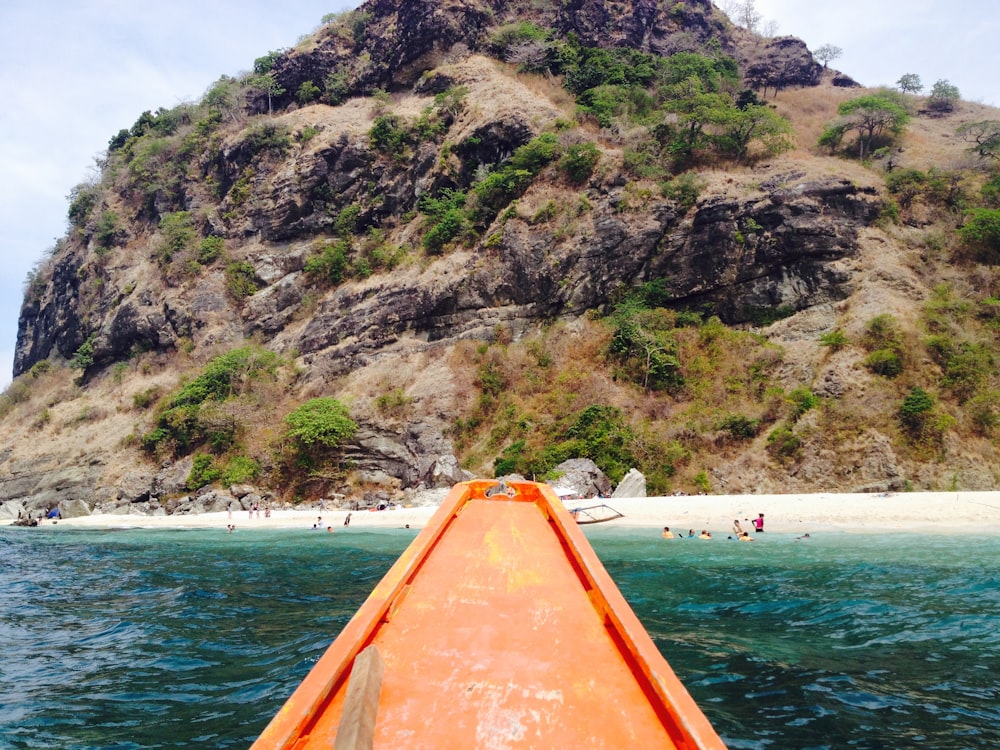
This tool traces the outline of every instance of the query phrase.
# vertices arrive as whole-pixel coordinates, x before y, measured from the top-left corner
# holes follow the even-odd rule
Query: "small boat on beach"
[[[574,519],[548,485],[531,482],[479,480],[457,484],[430,521],[393,566],[254,743],[251,750],[397,748],[679,748],[723,750],[724,744],[656,647],[605,570]]]
[[[625,517],[624,515],[607,504],[598,504],[579,507],[570,507],[566,509],[576,521],[578,525],[586,525],[600,523],[614,520]]]

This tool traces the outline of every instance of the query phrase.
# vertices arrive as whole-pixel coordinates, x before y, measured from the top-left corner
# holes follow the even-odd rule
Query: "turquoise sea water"
[[[1000,748],[1000,537],[826,534],[801,542],[791,535],[767,535],[753,543],[660,539],[656,530],[593,529],[587,532],[595,549],[661,650],[731,748]],[[0,748],[247,748],[415,534],[412,530],[313,532],[305,530],[225,531],[81,530],[0,528]]]

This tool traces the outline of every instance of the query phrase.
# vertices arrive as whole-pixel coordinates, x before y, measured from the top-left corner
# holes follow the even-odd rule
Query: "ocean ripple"
[[[906,536],[818,535],[807,545],[776,534],[752,544],[665,542],[651,530],[588,530],[596,550],[654,640],[731,748],[996,748],[1000,743],[1000,542],[992,539]],[[413,536],[412,532],[351,532],[333,535],[280,531],[217,532],[0,530],[0,639],[5,649],[0,665],[0,748],[246,748],[313,665]]]

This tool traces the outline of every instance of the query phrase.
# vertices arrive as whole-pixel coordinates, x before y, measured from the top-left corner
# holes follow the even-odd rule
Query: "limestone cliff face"
[[[303,272],[310,239],[331,230],[338,211],[311,197],[319,188],[336,191],[335,205],[342,208],[368,196],[381,196],[380,203],[358,213],[358,225],[377,224],[414,208],[420,186],[440,180],[436,158],[416,158],[406,169],[381,163],[359,139],[352,141],[333,134],[330,147],[317,146],[275,166],[262,182],[253,211],[228,221],[227,232],[237,240],[250,238],[242,247],[260,289],[240,306],[228,301],[219,273],[179,287],[163,283],[157,270],[120,289],[110,268],[108,292],[91,302],[89,335],[82,323],[78,275],[69,270],[82,264],[78,253],[60,260],[46,294],[24,304],[16,368],[19,373],[56,352],[68,359],[92,335],[94,365],[108,365],[137,348],[170,351],[184,338],[219,340],[257,333],[311,357],[322,351],[337,362],[335,371],[349,371],[359,357],[377,352],[404,335],[437,342],[482,336],[499,323],[521,329],[554,317],[578,315],[604,305],[614,289],[666,277],[677,307],[699,306],[734,324],[752,321],[756,309],[784,307],[794,310],[846,297],[852,284],[836,263],[856,253],[858,231],[876,218],[880,201],[875,191],[836,178],[820,181],[780,173],[764,181],[756,195],[746,197],[743,186],[705,196],[688,212],[666,199],[650,200],[640,209],[622,210],[625,176],[613,173],[592,181],[585,192],[591,208],[574,222],[574,238],[553,232],[553,224],[514,214],[492,232],[490,241],[434,260],[417,274],[411,268],[339,287],[322,300],[302,326],[286,331],[314,286]],[[469,124],[472,131],[493,131],[499,149],[513,150],[534,135],[525,121],[512,128],[509,121]],[[547,185],[528,192],[522,200],[571,202],[577,191]]]
[[[683,239],[669,254],[661,271],[669,280],[680,305],[706,304],[729,323],[752,322],[755,311],[780,308],[796,311],[846,298],[853,289],[851,277],[838,262],[856,255],[859,229],[876,220],[881,202],[874,187],[861,188],[845,180],[808,181],[793,175],[780,175],[764,182],[762,195],[742,200],[720,195],[699,206]]]
[[[391,275],[362,285],[342,287],[321,304],[295,339],[281,338],[314,362],[327,360],[330,374],[343,374],[403,337],[439,343],[466,338],[487,339],[498,324],[522,331],[549,319],[578,315],[606,304],[615,289],[665,277],[677,307],[702,307],[732,323],[751,322],[755,312],[783,307],[798,310],[848,297],[853,281],[838,262],[857,254],[858,231],[877,217],[880,201],[876,193],[836,179],[825,182],[799,182],[749,199],[723,194],[707,198],[685,214],[669,201],[653,202],[640,212],[622,213],[615,208],[622,195],[613,187],[596,190],[592,209],[577,228],[581,239],[557,239],[549,225],[517,219],[507,221],[497,244],[447,256],[417,275]],[[261,317],[249,306],[247,324],[255,328]],[[285,276],[290,286],[301,282],[301,275]]]
[[[145,155],[144,167],[160,169],[160,185],[142,183],[134,154],[127,170],[108,178],[99,208],[120,218],[115,242],[101,246],[92,224],[70,233],[42,283],[32,287],[22,309],[14,373],[27,373],[36,362],[78,360],[85,394],[112,396],[116,388],[168,390],[212,355],[252,339],[286,356],[303,368],[294,385],[301,397],[367,387],[358,373],[372,371],[372,380],[405,370],[420,408],[396,422],[358,413],[361,429],[344,456],[365,481],[408,487],[446,484],[462,477],[449,431],[466,388],[447,374],[445,355],[466,340],[491,341],[500,329],[515,338],[556,320],[569,321],[605,308],[620,290],[662,280],[676,309],[696,309],[732,324],[758,324],[767,314],[821,311],[828,330],[834,305],[858,293],[862,239],[883,205],[874,179],[775,161],[709,178],[695,201],[681,204],[630,174],[625,164],[626,135],[560,127],[573,113],[551,81],[528,79],[490,54],[490,33],[504,24],[527,19],[594,45],[625,46],[662,55],[702,47],[708,39],[736,55],[743,49],[708,0],[678,4],[587,1],[547,4],[377,0],[362,5],[352,34],[339,25],[322,30],[311,43],[276,58],[272,71],[285,92],[272,99],[273,116],[222,121],[209,137],[165,144],[181,168]],[[20,451],[0,458],[0,498],[33,498],[36,505],[50,504],[59,492],[133,505],[183,493],[191,458],[155,466],[134,447],[138,419],[118,406],[74,459],[60,467],[56,450]],[[573,183],[551,164],[513,201],[480,222],[471,241],[456,242],[443,253],[422,253],[422,197],[469,189],[543,131],[559,131],[563,146],[594,138],[600,143],[598,168],[582,183]],[[376,147],[370,134],[374,120],[387,114],[411,122],[435,106],[435,96],[456,87],[466,91],[464,106],[438,112],[434,135],[408,144],[404,157]],[[324,286],[309,269],[310,258],[347,237],[358,259],[371,247],[396,249],[409,259]],[[222,260],[204,259],[195,241],[171,251],[164,218],[183,215],[194,238],[216,237],[225,245]],[[770,44],[798,85],[811,82],[815,64],[801,43]],[[326,80],[333,73],[342,74],[341,101],[294,103],[303,83]],[[248,110],[266,113],[267,99],[250,89]],[[391,91],[390,102],[359,98],[375,89]],[[152,363],[145,370],[128,365],[140,354]],[[245,286],[233,294],[234,275]]]

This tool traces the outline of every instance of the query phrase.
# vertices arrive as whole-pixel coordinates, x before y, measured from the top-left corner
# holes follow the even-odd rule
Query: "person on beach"
[[[233,517],[233,511],[234,501],[230,501],[228,504],[228,519],[231,521]]]
[[[754,527],[756,533],[764,533],[764,514],[759,512],[758,518],[754,519],[753,523]]]
[[[344,527],[348,527],[350,523],[351,519],[351,513],[349,512],[346,516],[343,523]]]
[[[738,539],[743,535],[744,531],[739,522],[738,519],[734,519],[733,524],[733,532]]]
[[[662,534],[662,537],[666,539],[672,539],[676,536],[670,531],[669,527],[664,526]]]

